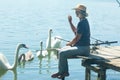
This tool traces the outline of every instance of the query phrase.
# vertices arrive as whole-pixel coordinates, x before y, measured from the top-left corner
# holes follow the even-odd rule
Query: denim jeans
[[[59,51],[58,56],[59,61],[58,66],[58,70],[59,68],[58,72],[61,74],[65,73],[69,73],[68,67],[68,63],[67,59],[70,58],[72,58],[78,56],[89,56],[90,52],[90,47],[88,46],[75,46],[73,47],[67,46],[63,48]]]

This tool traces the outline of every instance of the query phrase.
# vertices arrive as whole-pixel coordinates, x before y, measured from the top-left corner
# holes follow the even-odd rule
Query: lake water
[[[19,43],[24,43],[28,45],[30,50],[32,50],[33,53],[35,57],[33,61],[29,62],[26,63],[24,67],[20,66],[17,67],[17,71],[14,75],[11,71],[7,71],[4,75],[0,76],[0,80],[56,80],[58,79],[53,79],[50,77],[52,73],[56,72],[58,63],[57,59],[53,57],[48,61],[45,57],[40,64],[40,60],[36,57],[36,53],[35,50],[39,50],[40,46],[40,41],[43,41],[44,47],[45,49],[46,41],[46,40],[48,36],[48,29],[52,28],[53,30],[53,36],[59,35],[60,36],[64,39],[68,40],[72,39],[74,35],[70,29],[67,18],[68,14],[73,16],[73,22],[76,26],[78,21],[78,20],[73,10],[71,10],[76,4],[81,3],[86,5],[88,10],[89,15],[88,19],[90,24],[91,32],[91,36],[98,39],[105,41],[118,41],[118,43],[113,45],[120,45],[120,34],[119,36],[120,28],[120,23],[119,25],[120,19],[120,8],[116,0],[65,0],[35,0],[0,0],[0,52],[3,52],[6,56],[10,63],[11,64],[13,64],[14,58],[14,54],[16,46]],[[65,79],[67,80],[84,80],[84,67],[81,66],[81,60],[79,59],[71,59],[69,60],[70,76]],[[107,70],[107,80],[120,80],[120,76],[119,78],[120,73],[111,70]],[[92,80],[96,80],[96,75],[93,71],[92,74]],[[62,45],[63,46],[65,46],[66,41],[65,43],[63,40]],[[29,50],[27,50],[22,50],[22,52],[25,52]],[[91,42],[93,41],[91,38]]]

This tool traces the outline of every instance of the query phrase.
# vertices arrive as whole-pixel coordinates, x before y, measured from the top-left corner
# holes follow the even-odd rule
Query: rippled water
[[[17,67],[17,71],[15,75],[10,71],[7,71],[4,75],[0,76],[0,80],[29,80],[58,80],[56,79],[52,79],[50,76],[52,73],[57,71],[57,67],[58,63],[57,64],[57,59],[53,57],[48,61],[48,59],[44,58],[40,64],[40,60],[36,57],[36,53],[35,50],[39,50],[40,46],[40,41],[43,41],[44,47],[45,48],[47,36],[48,36],[48,29],[52,28],[53,30],[53,35],[58,35],[65,39],[70,40],[74,36],[71,31],[68,23],[67,18],[68,14],[73,16],[73,21],[76,25],[78,21],[72,9],[77,3],[82,3],[86,5],[88,10],[89,16],[88,18],[90,23],[91,29],[91,33],[92,37],[105,41],[107,40],[112,41],[116,40],[120,42],[120,34],[119,36],[120,28],[120,23],[119,25],[120,19],[120,7],[118,7],[118,3],[115,2],[115,0],[86,0],[88,1],[82,0],[71,0],[67,1],[63,0],[47,0],[43,1],[39,0],[0,0],[0,52],[3,52],[6,56],[11,64],[13,64],[14,58],[14,54],[16,46],[19,43],[23,43],[27,44],[32,51],[35,57],[33,61],[29,62],[26,63],[24,67],[23,66],[19,66]],[[75,59],[71,60],[70,58],[69,62],[70,72],[71,76],[65,79],[68,80],[80,80],[78,79],[84,80],[84,67],[80,66],[81,64],[81,60],[79,59]],[[107,80],[120,80],[119,76],[120,74],[114,71],[108,70],[107,74],[108,74]],[[92,72],[92,80],[96,80],[96,74]],[[62,42],[62,46],[64,46],[66,42]],[[20,52],[25,52],[29,50],[23,50]],[[119,43],[115,44],[113,45],[119,45]]]

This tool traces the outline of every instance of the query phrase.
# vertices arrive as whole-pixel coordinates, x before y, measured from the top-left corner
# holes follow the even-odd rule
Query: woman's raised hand
[[[72,16],[69,15],[68,17],[68,21],[71,22],[72,22]]]

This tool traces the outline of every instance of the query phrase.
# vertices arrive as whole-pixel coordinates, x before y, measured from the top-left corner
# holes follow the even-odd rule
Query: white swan
[[[37,52],[36,55],[38,57],[41,59],[47,56],[48,54],[48,53],[45,49],[43,52],[43,42],[40,42],[40,51]]]
[[[46,50],[43,50],[43,42],[40,42],[40,52],[39,50],[36,54],[36,56],[40,58],[40,59],[46,57],[47,55],[49,60],[50,58],[50,54],[52,50],[55,54],[58,48],[61,48],[61,40],[59,38],[62,38],[60,36],[51,37],[52,31],[52,29],[49,29],[48,36],[48,38],[46,42]],[[57,38],[55,37],[59,37]]]
[[[39,59],[39,63],[40,67],[42,66],[42,62],[43,58],[49,57],[48,58],[48,62],[47,60],[48,64],[50,62],[50,58],[48,54],[48,51],[47,50],[43,50],[43,42],[41,40],[40,45],[40,51],[37,52],[36,55],[38,58]]]
[[[54,36],[56,37],[52,37],[51,48],[61,48],[61,39],[60,41],[61,37],[59,36]],[[60,38],[60,39],[59,40],[59,38]]]
[[[48,36],[48,38],[46,42],[46,49],[48,50],[52,49],[51,50],[58,48],[61,48],[61,40],[55,37],[57,37],[62,38],[59,36],[52,37],[51,35],[52,33],[52,29],[49,29]]]
[[[15,57],[14,64],[11,66],[8,61],[6,57],[1,53],[0,54],[0,71],[1,69],[6,70],[15,70],[17,66],[18,56],[18,55],[20,48],[27,48],[25,44],[18,44],[17,49],[16,47],[16,51],[15,54],[16,52]]]
[[[20,65],[21,62],[32,61],[34,58],[34,56],[31,50],[28,51],[28,52],[20,54],[20,56],[18,58],[18,62]]]

